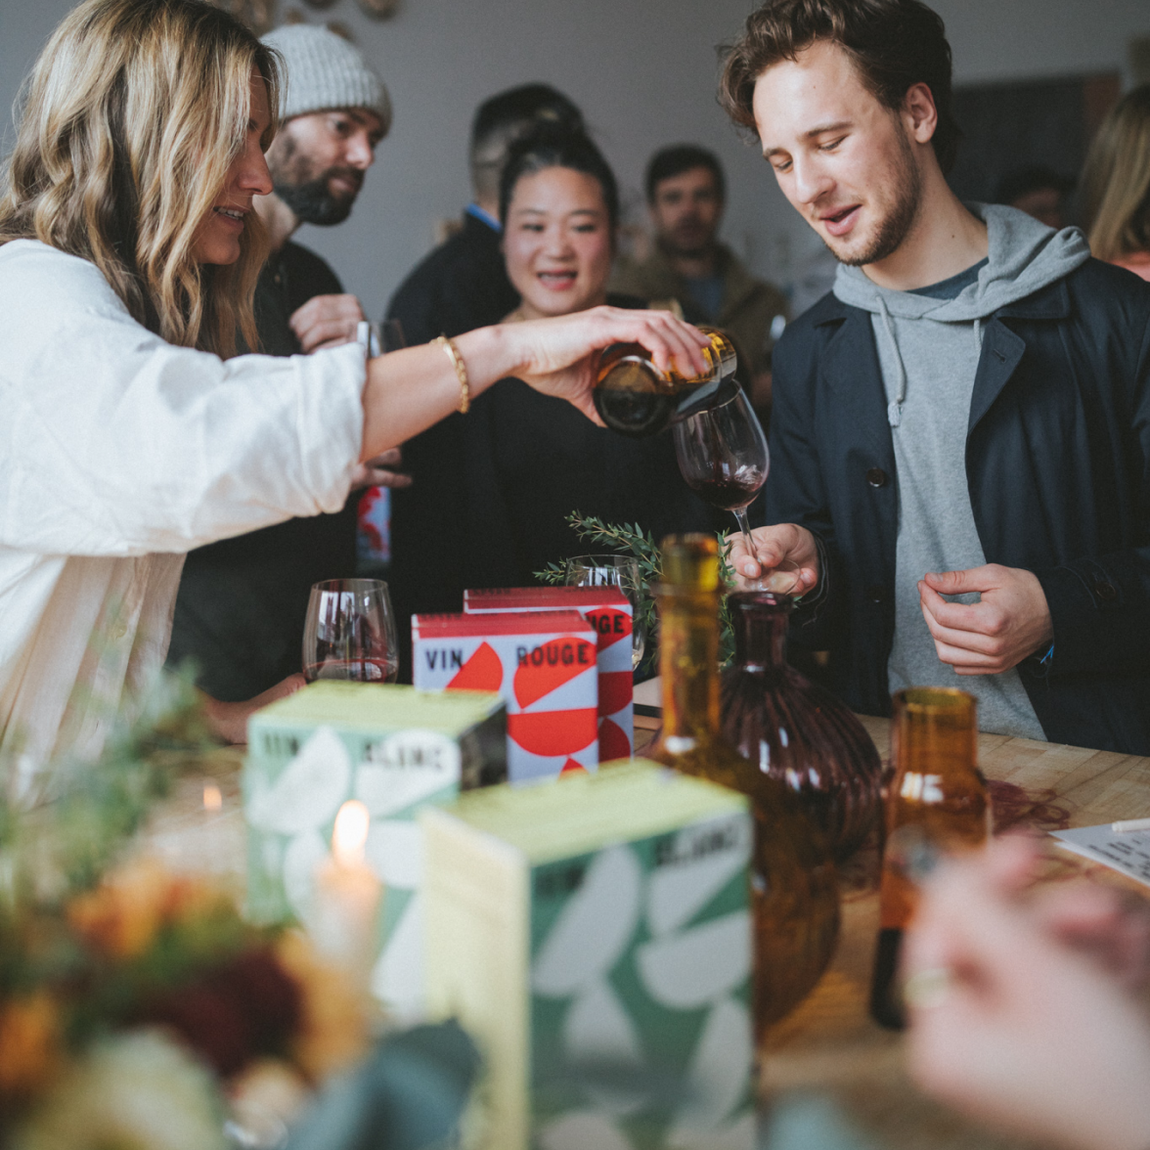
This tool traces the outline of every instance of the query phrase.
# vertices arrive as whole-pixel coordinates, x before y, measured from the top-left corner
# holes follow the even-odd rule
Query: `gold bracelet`
[[[451,361],[460,385],[460,397],[458,410],[461,414],[465,414],[469,411],[471,398],[469,378],[465,362],[457,347],[452,339],[441,334],[433,342],[443,348],[445,352]]]

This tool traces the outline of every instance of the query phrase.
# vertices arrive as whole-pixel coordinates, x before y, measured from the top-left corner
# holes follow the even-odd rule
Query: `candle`
[[[342,805],[336,816],[332,844],[332,856],[322,864],[318,873],[314,916],[311,931],[316,948],[329,959],[342,967],[364,987],[368,986],[377,947],[377,923],[383,892],[382,883],[365,860],[364,853],[370,818],[366,805],[357,800],[350,800]]]

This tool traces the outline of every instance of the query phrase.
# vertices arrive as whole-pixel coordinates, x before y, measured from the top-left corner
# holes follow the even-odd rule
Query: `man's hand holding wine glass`
[[[773,526],[756,528],[750,533],[755,553],[748,552],[744,537],[740,534],[734,535],[729,560],[741,587],[748,588],[768,579],[780,569],[796,581],[790,593],[796,596],[808,594],[817,586],[820,576],[818,549],[814,537],[810,531],[796,524],[781,524]]]

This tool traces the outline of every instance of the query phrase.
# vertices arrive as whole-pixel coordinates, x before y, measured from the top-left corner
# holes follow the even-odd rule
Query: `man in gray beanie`
[[[351,341],[364,314],[357,298],[347,293],[324,259],[289,239],[302,222],[329,226],[347,219],[375,150],[391,125],[391,105],[384,85],[354,45],[323,27],[295,25],[277,29],[263,39],[283,56],[284,74],[280,129],[266,155],[274,192],[255,199],[255,209],[270,234],[271,251],[256,288],[255,311],[262,352],[273,355],[304,354]],[[343,512],[300,519],[204,547],[188,555],[177,601],[169,660],[174,665],[191,656],[198,665],[198,684],[212,697],[227,704],[250,700],[300,670],[303,626],[311,584],[323,579],[355,576],[358,491],[354,491]],[[359,485],[403,486],[410,480],[388,469],[399,462],[397,450],[364,466]]]
[[[260,308],[260,337],[271,354],[307,352],[354,338],[357,323],[364,318],[356,297],[343,294],[330,268],[317,256],[288,241],[302,222],[325,226],[341,223],[349,215],[377,146],[391,126],[391,106],[386,88],[355,46],[326,28],[301,24],[282,27],[264,37],[263,42],[279,52],[285,64],[280,129],[266,154],[274,189],[272,195],[256,198],[255,208],[270,233],[272,252],[263,278],[283,281],[289,271],[296,282],[279,294],[281,304],[296,304],[284,317],[299,347],[270,347]],[[262,284],[256,304],[270,304],[266,285]]]

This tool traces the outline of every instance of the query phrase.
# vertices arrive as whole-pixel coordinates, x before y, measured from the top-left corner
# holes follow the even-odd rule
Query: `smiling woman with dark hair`
[[[670,532],[713,529],[715,514],[686,487],[679,472],[670,435],[635,441],[595,426],[512,378],[500,382],[478,403],[469,436],[463,498],[470,500],[472,531],[459,592],[468,587],[524,585],[534,582],[533,573],[552,563],[588,550],[565,520],[573,510],[614,523],[638,524],[658,538]],[[544,128],[512,147],[501,184],[503,247],[508,277],[520,295],[520,305],[506,318],[512,322],[576,314],[601,304],[634,309],[646,308],[646,300],[608,294],[607,283],[615,250],[618,196],[614,175],[598,148],[586,135]]]

